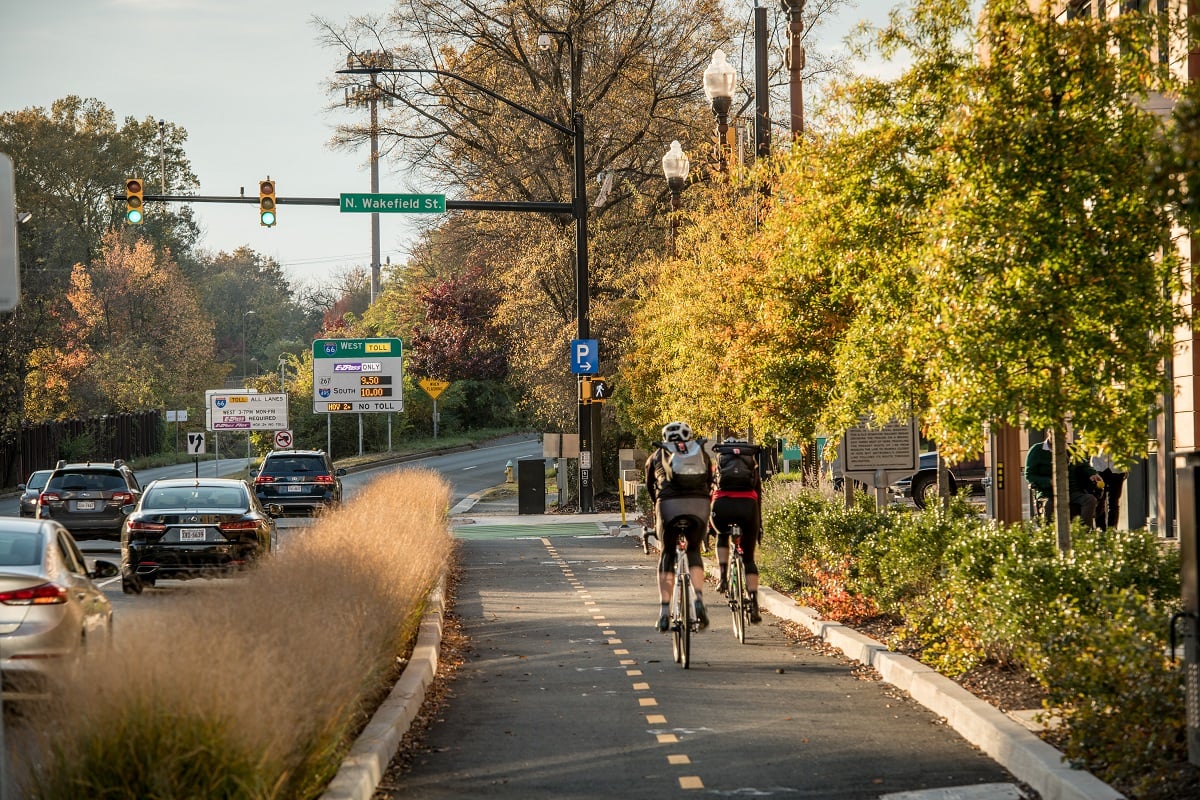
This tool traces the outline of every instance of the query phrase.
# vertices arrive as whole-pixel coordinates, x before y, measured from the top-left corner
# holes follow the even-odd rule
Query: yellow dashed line
[[[654,698],[639,698],[639,705],[643,707],[650,707],[657,706],[657,700]]]
[[[681,789],[703,789],[704,787],[702,780],[697,776],[681,776],[679,779],[679,784]]]
[[[634,665],[638,662],[633,659],[623,659],[619,661],[619,665],[626,666]]]
[[[627,676],[632,677],[640,676],[643,674],[641,670],[635,669],[631,669],[626,671]]]
[[[629,651],[625,649],[616,649],[613,651],[614,655],[628,655]]]
[[[650,687],[649,683],[643,682],[638,683],[634,683],[632,688],[636,691],[649,690]]]
[[[674,734],[657,734],[656,738],[659,743],[678,743],[678,737]]]
[[[608,642],[610,645],[613,644],[621,644],[623,643],[621,639],[615,638],[610,638]]]
[[[667,756],[668,763],[674,765],[690,764],[690,758],[684,754],[672,754]]]
[[[667,722],[665,715],[657,714],[646,715],[647,724],[666,724]]]

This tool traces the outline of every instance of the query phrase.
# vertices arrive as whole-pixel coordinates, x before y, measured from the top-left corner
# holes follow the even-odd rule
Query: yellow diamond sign
[[[429,378],[423,378],[418,381],[420,386],[431,398],[436,400],[440,395],[450,384],[446,381]]]

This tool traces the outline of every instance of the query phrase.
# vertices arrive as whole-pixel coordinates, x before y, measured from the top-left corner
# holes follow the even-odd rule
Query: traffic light
[[[267,179],[260,182],[260,225],[267,227],[273,227],[276,223],[276,206],[275,185],[274,181]]]
[[[141,179],[131,178],[125,181],[126,199],[126,208],[125,217],[126,223],[138,225],[142,224],[144,216],[144,204],[143,199],[144,187]]]

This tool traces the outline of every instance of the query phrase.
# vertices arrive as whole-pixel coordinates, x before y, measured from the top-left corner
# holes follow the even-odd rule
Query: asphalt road
[[[670,638],[651,629],[658,612],[654,557],[644,555],[631,539],[597,534],[572,526],[489,528],[482,521],[462,531],[462,582],[457,586],[455,611],[471,644],[424,746],[407,773],[391,777],[376,798],[584,798],[589,797],[662,798],[693,789],[707,795],[802,798],[875,798],[894,792],[1015,782],[1011,775],[968,744],[925,709],[882,682],[859,679],[849,662],[788,638],[776,624],[753,625],[743,646],[733,637],[728,613],[710,585],[706,593],[713,625],[693,640],[691,669],[684,670],[672,661]]]

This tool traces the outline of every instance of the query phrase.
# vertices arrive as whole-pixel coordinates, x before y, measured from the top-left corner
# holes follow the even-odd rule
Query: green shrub
[[[1141,799],[1174,796],[1155,792],[1158,786],[1171,786],[1170,775],[1186,758],[1185,690],[1182,670],[1165,657],[1168,610],[1134,590],[1123,589],[1096,595],[1091,601],[1091,613],[1085,613],[1074,599],[1066,598],[1055,605],[1053,616],[1059,628],[1046,644],[1043,655],[1034,667],[1049,691],[1047,705],[1065,722],[1065,751],[1067,756],[1105,781],[1124,788],[1128,793]]]

